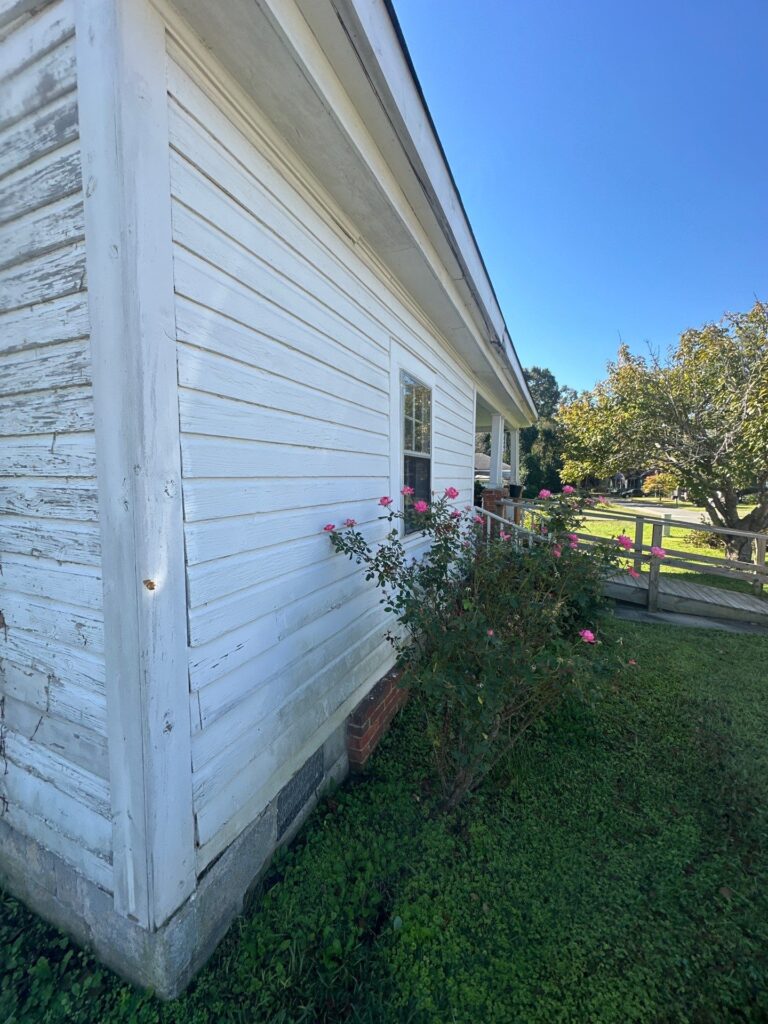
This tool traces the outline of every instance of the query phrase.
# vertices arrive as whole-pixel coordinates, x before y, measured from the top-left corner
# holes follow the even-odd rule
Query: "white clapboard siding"
[[[106,736],[103,661],[83,652],[67,651],[54,651],[42,639],[37,643],[31,642],[21,634],[12,634],[6,639],[0,634],[0,655],[2,666],[4,692],[58,719]]]
[[[323,723],[348,714],[356,704],[362,691],[367,690],[391,663],[388,646],[380,640],[369,650],[371,638],[367,638],[367,643],[356,645],[343,662],[329,666],[330,685],[320,698],[316,693],[299,694],[299,699],[285,706],[283,726],[272,729],[276,737],[265,751],[258,743],[258,749],[263,752],[243,768],[238,778],[209,803],[199,800],[198,825],[200,846],[198,864],[199,871],[221,852],[259,813],[317,747],[316,735],[322,734]],[[311,739],[305,740],[308,731]]]
[[[64,342],[41,351],[22,351],[0,356],[0,396],[18,394],[25,392],[70,387],[74,385],[87,385],[90,381],[90,358],[87,340],[82,339],[75,342]]]
[[[254,368],[243,362],[187,346],[180,346],[178,364],[179,382],[182,386],[251,404],[262,402],[268,394],[270,410],[293,414],[298,407],[305,418],[331,422],[387,437],[388,418],[384,410],[372,411],[366,402],[352,403],[346,396],[335,394],[333,390],[324,391],[318,388],[314,375],[308,380],[280,377],[273,372]],[[250,419],[250,410],[243,411]]]
[[[64,562],[72,561],[78,564],[98,566],[100,553],[100,534],[97,524],[58,521],[50,519],[34,519],[30,517],[20,517],[4,516],[0,522],[0,551],[51,558]]]
[[[70,37],[53,51],[42,55],[34,62],[18,69],[15,74],[8,75],[3,79],[0,103],[0,130],[4,130],[18,120],[71,90],[75,84],[75,57],[74,38]],[[12,39],[3,41],[3,47],[9,47],[5,54],[0,54],[4,67],[9,67],[5,62],[14,56],[10,53]]]
[[[29,476],[42,477],[92,478],[95,474],[95,445],[93,435],[89,433],[54,436],[46,435],[19,437],[5,437],[0,448],[0,478]]]
[[[83,209],[79,195],[75,194],[60,201],[46,206],[40,211],[34,211],[31,215],[15,221],[14,235],[6,234],[0,242],[0,269],[23,263],[74,240],[82,238],[84,234]]]
[[[77,103],[73,92],[46,107],[26,117],[4,132],[0,138],[0,177],[18,168],[26,166],[78,137]]]
[[[34,348],[88,336],[89,327],[87,297],[84,291],[76,294],[36,305],[33,318],[28,309],[6,312],[0,309],[0,352],[12,352],[27,348]]]
[[[248,679],[249,665],[261,652],[272,644],[286,639],[296,630],[357,597],[360,590],[360,582],[358,570],[344,559],[333,558],[305,570],[263,584],[259,584],[214,606],[221,613],[218,627],[207,642],[194,646],[190,651],[190,681],[193,691],[216,686],[220,695],[211,694],[212,715],[217,705],[223,709],[242,698],[245,691],[240,684],[241,679]],[[191,614],[191,620],[204,617],[205,612],[201,610]],[[241,677],[235,671],[241,667],[245,670]],[[224,631],[223,626],[233,627]],[[254,606],[258,609],[254,618]]]
[[[8,770],[0,769],[0,797],[5,822],[60,856],[101,887],[112,888],[112,831],[106,737],[102,597],[88,314],[85,273],[82,180],[76,93],[74,0],[53,0],[35,5],[27,16],[10,25],[0,41],[0,594],[0,697],[3,707],[3,756]]]
[[[179,297],[177,304],[177,331],[179,340],[197,347],[199,339],[203,339],[207,350],[259,369],[282,374],[285,380],[298,383],[310,380],[317,391],[340,397],[358,407],[387,415],[390,397],[381,387],[381,374],[362,358],[339,345],[335,339],[319,334],[297,319],[264,306],[236,292],[227,296],[232,313],[247,318],[240,323],[210,308],[197,307]],[[216,285],[215,270],[198,264],[198,286],[222,293],[224,289]],[[281,342],[279,363],[275,364],[275,342]],[[189,284],[193,280],[191,272],[187,279]]]
[[[380,620],[377,594],[367,593],[341,605],[324,619],[324,641],[318,644],[315,622],[310,622],[281,640],[274,636],[274,643],[241,669],[232,672],[197,694],[199,716],[202,726],[193,746],[193,765],[196,769],[216,757],[220,758],[239,740],[246,746],[250,743],[248,735],[267,714],[277,709],[283,701],[286,684],[290,695],[292,673],[300,672],[310,678],[347,649],[350,628],[362,634],[367,628],[374,629]],[[237,701],[230,699],[227,711],[226,690],[232,695],[236,683],[241,695]],[[290,650],[291,662],[285,663],[286,649]]]
[[[287,544],[302,537],[308,528],[313,536],[316,532],[313,524],[308,524],[305,510],[292,508],[284,511],[240,516],[235,524],[227,519],[214,519],[188,524],[187,535],[187,558],[190,565],[252,551],[270,542]],[[351,517],[363,526],[376,517],[379,508],[373,509],[374,499],[378,498],[380,486],[374,481],[364,483],[367,491],[360,500],[329,502],[322,510],[326,522],[341,522]],[[238,442],[229,442],[232,448],[238,449]]]
[[[102,608],[102,590],[100,573],[97,568],[73,563],[60,563],[40,557],[5,555],[2,564],[2,575],[4,587],[11,591],[97,611]]]
[[[474,441],[474,388],[471,378],[419,313],[360,256],[333,218],[314,199],[321,192],[273,134],[256,109],[232,87],[225,97],[172,39],[169,66],[169,108],[180,414],[188,582],[193,779],[200,871],[247,825],[393,661],[379,596],[356,567],[333,552],[322,525],[353,517],[373,543],[388,529],[377,500],[399,485],[399,465],[392,466],[391,350],[394,341],[420,359],[435,382],[432,473],[435,488],[455,485],[471,501]]]
[[[45,713],[34,706],[6,694],[4,709],[4,720],[7,729],[31,742],[35,741],[46,750],[65,758],[71,764],[80,768],[104,781],[109,779],[109,772],[106,738],[85,727]]]
[[[354,340],[340,324],[330,324],[331,335],[276,306],[271,306],[257,293],[230,279],[198,257],[177,247],[175,254],[175,284],[177,292],[177,328],[180,338],[200,345],[203,340],[212,351],[222,349],[236,358],[243,358],[242,351],[249,350],[260,365],[275,366],[275,341],[287,360],[293,360],[296,353],[307,356],[307,360],[295,372],[290,362],[285,363],[286,371],[301,381],[317,367],[323,376],[331,366],[344,376],[344,393],[358,382],[386,394],[381,368],[359,355],[354,347]],[[205,296],[205,303],[194,307],[183,298],[187,296]],[[278,368],[283,366],[281,358]]]

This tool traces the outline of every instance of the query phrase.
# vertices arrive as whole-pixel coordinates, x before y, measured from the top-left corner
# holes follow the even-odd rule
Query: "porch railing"
[[[658,602],[659,578],[664,568],[674,567],[700,574],[713,575],[749,583],[757,596],[761,595],[768,578],[766,559],[768,535],[763,533],[696,524],[666,516],[662,518],[596,509],[586,509],[579,515],[586,520],[621,522],[631,524],[625,535],[630,536],[632,543],[626,551],[635,571],[640,572],[645,564],[649,566],[648,581],[649,588],[648,601],[649,608],[655,608]],[[751,542],[754,558],[751,562],[712,555],[675,549],[665,537],[672,527],[679,527],[690,531],[742,538]],[[546,520],[546,505],[504,498],[501,503],[505,513],[504,522],[513,522],[517,528],[535,532]],[[578,538],[588,544],[596,544],[606,538],[587,532],[577,532]],[[663,559],[651,556],[652,547],[662,548],[666,554]],[[644,543],[646,525],[651,527],[651,543]]]

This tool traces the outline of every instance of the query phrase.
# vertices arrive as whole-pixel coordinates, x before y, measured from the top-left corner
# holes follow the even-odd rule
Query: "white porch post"
[[[78,0],[75,8],[86,247],[104,600],[107,718],[113,822],[114,903],[116,911],[151,930],[162,924],[195,889],[195,864],[185,585],[168,138],[165,27],[149,0]]]
[[[488,488],[493,489],[501,489],[503,485],[502,467],[504,442],[504,418],[498,414],[493,414],[491,422],[491,449]]]
[[[510,440],[510,454],[511,484],[519,484],[519,428],[510,428],[509,434]]]

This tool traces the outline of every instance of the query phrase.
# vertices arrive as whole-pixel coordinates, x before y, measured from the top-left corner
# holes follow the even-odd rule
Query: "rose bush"
[[[388,495],[378,500],[391,527],[382,543],[371,546],[356,526],[328,530],[334,549],[360,564],[367,579],[382,589],[382,602],[395,621],[388,635],[405,670],[403,681],[422,711],[445,807],[453,808],[478,785],[505,752],[515,745],[533,724],[570,694],[590,695],[601,676],[614,670],[614,659],[600,643],[596,625],[603,605],[602,584],[606,572],[614,571],[620,549],[610,542],[584,548],[574,533],[586,500],[570,493],[547,499],[547,530],[529,547],[518,542],[521,535],[511,523],[497,538],[486,538],[484,519],[471,505],[459,510],[450,503],[459,493],[450,487],[438,501],[414,503],[406,487],[404,511],[395,511]],[[407,516],[429,543],[417,555],[403,543],[399,521]]]

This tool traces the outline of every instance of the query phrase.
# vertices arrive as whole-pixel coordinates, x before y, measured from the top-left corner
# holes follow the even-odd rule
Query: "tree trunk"
[[[734,488],[729,487],[707,499],[707,511],[714,524],[719,527],[756,532],[764,532],[768,526],[768,501],[762,501],[742,519],[738,513],[738,493]],[[730,559],[748,562],[753,561],[753,540],[735,535],[725,535],[721,538],[725,541],[726,556]]]
[[[753,562],[753,543],[752,539],[739,536],[728,535],[724,536],[727,558],[744,562]]]

